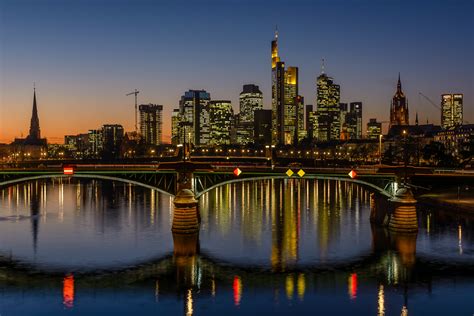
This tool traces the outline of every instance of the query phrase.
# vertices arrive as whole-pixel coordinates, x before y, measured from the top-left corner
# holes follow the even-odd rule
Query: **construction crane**
[[[439,110],[441,110],[441,107],[434,102],[428,97],[422,93],[420,91],[419,94],[420,95],[426,99],[429,103]]]
[[[135,95],[135,131],[138,136],[138,132],[137,115],[137,95],[139,92],[136,88],[133,92],[126,94],[126,96],[133,95]]]

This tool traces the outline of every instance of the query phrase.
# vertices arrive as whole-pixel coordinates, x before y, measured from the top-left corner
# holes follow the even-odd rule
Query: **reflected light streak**
[[[357,280],[357,275],[358,274],[354,273],[350,275],[348,279],[348,289],[349,295],[351,299],[356,299],[357,295],[357,285],[358,287]]]
[[[65,276],[63,280],[63,305],[67,308],[72,308],[74,303],[74,278],[72,274]]]
[[[190,289],[188,289],[186,300],[186,315],[189,316],[193,315],[193,305],[192,290]]]
[[[236,306],[240,306],[242,291],[242,285],[241,278],[238,276],[234,276],[233,285],[233,293],[234,305]]]
[[[461,255],[463,254],[462,237],[462,227],[460,224],[458,227],[458,240],[459,254]]]
[[[305,275],[301,273],[301,274],[298,275],[297,284],[297,289],[298,297],[300,301],[303,301],[304,299],[306,284],[305,279]]]
[[[379,286],[378,299],[378,316],[384,316],[385,314],[385,310],[384,293],[384,289],[383,285],[381,285]]]
[[[159,280],[156,280],[155,285],[155,299],[157,303],[159,300]]]
[[[408,310],[406,306],[403,306],[401,312],[401,316],[408,316]]]
[[[285,288],[286,292],[286,295],[289,300],[292,300],[294,293],[294,282],[293,275],[291,274],[286,277],[286,284]]]

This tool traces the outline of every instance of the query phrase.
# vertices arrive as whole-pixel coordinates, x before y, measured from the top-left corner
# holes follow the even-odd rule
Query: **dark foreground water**
[[[173,236],[171,230],[173,208],[171,196],[119,182],[58,179],[20,184],[0,190],[0,315],[53,315],[58,314],[181,315],[263,314],[374,315],[472,315],[474,311],[474,217],[455,215],[443,210],[419,209],[419,234],[394,234],[380,228],[371,227],[369,220],[370,204],[369,192],[358,186],[339,181],[273,180],[249,182],[223,186],[203,196],[200,201],[201,227],[199,235]],[[197,254],[185,257],[173,255],[174,248],[179,249],[198,249]]]

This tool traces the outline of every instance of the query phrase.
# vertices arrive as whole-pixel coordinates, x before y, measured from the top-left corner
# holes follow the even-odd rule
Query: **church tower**
[[[40,135],[40,128],[38,115],[36,97],[35,87],[34,89],[33,104],[32,115],[30,124],[30,128],[28,138],[30,140],[38,140],[41,138]]]
[[[406,97],[403,92],[400,78],[400,74],[399,74],[397,86],[397,90],[395,94],[392,99],[391,107],[390,112],[390,127],[397,125],[409,125],[409,118],[408,103]]]

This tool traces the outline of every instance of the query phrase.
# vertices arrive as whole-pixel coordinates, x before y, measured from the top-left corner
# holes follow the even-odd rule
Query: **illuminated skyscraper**
[[[210,131],[210,136],[209,145],[217,145],[230,144],[231,136],[231,132],[233,120],[233,111],[231,101],[225,100],[214,100],[209,102]]]
[[[171,122],[171,141],[172,145],[176,145],[183,142],[181,141],[179,130],[180,132],[180,125],[179,127],[180,120],[180,116],[179,109],[174,109],[172,113]]]
[[[272,144],[292,144],[299,139],[297,117],[299,104],[298,103],[298,67],[289,67],[285,71],[285,64],[280,59],[278,55],[278,34],[277,32],[271,46],[272,68]],[[304,108],[303,113],[304,116]]]
[[[441,125],[445,130],[451,127],[458,126],[463,124],[463,94],[443,94],[441,97]]]
[[[341,127],[340,118],[340,107],[339,103],[340,99],[340,86],[334,83],[332,78],[327,76],[324,72],[317,78],[317,95],[316,102],[317,106],[316,113],[316,120],[317,124],[316,129],[316,136],[318,141],[336,140],[340,139],[340,131]]]
[[[272,144],[284,144],[284,102],[285,66],[284,62],[280,61],[280,57],[278,55],[278,34],[276,31],[275,37],[271,44],[272,72]]]
[[[143,104],[139,106],[140,118],[140,132],[146,144],[156,145],[160,145],[162,142],[162,115],[163,105]]]
[[[181,97],[180,104],[180,113],[182,122],[190,124],[190,127],[186,128],[186,143],[190,138],[192,143],[197,146],[202,145],[208,145],[210,138],[209,110],[210,94],[204,90],[189,90]]]
[[[259,110],[263,108],[263,95],[258,86],[253,84],[247,84],[243,86],[243,90],[240,94],[239,100],[240,108],[240,112],[238,116],[237,137],[237,143],[244,145],[253,142],[254,134],[253,136],[254,128],[254,114],[255,110]]]
[[[409,125],[409,118],[408,103],[406,97],[403,92],[400,78],[400,74],[399,74],[397,86],[397,90],[392,100],[390,114],[390,127],[398,125]]]
[[[370,139],[377,139],[382,132],[382,123],[378,122],[377,121],[375,118],[371,118],[367,124],[367,138]]]

